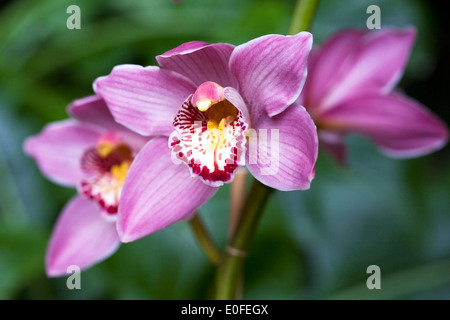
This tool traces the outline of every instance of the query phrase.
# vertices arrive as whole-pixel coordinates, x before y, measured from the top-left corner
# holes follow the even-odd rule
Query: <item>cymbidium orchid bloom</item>
[[[420,103],[395,90],[396,85],[402,75],[411,51],[415,37],[415,30],[410,27],[402,30],[386,28],[378,31],[348,30],[339,32],[328,40],[318,49],[313,49],[308,63],[308,77],[303,91],[298,101],[299,104],[305,106],[318,126],[320,145],[328,149],[342,163],[345,159],[345,151],[344,136],[349,133],[363,134],[371,138],[382,152],[394,157],[412,157],[426,154],[442,147],[447,142],[448,134],[446,126]]]
[[[51,180],[59,184],[78,188],[78,194],[66,205],[57,221],[48,246],[46,258],[46,271],[49,276],[60,276],[66,274],[68,266],[75,265],[84,269],[106,258],[116,251],[120,243],[116,228],[118,206],[125,178],[133,160],[147,139],[129,130],[115,122],[103,100],[96,95],[76,100],[69,107],[67,112],[75,118],[49,124],[38,135],[30,137],[25,141],[24,147],[26,152],[35,159],[42,173]]]
[[[94,91],[106,101],[116,121],[142,135],[156,137],[149,141],[134,160],[124,185],[118,213],[118,232],[122,242],[133,241],[181,220],[189,219],[199,207],[215,194],[219,186],[232,181],[237,168],[245,165],[255,178],[268,186],[281,190],[299,190],[308,188],[313,178],[318,146],[316,127],[304,108],[293,104],[300,95],[306,75],[306,61],[312,45],[312,36],[306,31],[293,36],[267,35],[238,46],[224,43],[210,44],[196,41],[185,43],[157,57],[159,66],[142,67],[135,65],[123,65],[115,67],[109,75],[97,79],[94,84]],[[265,141],[269,135],[271,142]]]

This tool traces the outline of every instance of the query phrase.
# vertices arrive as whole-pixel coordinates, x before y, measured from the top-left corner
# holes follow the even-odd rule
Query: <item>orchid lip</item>
[[[248,124],[242,113],[230,102],[224,98],[223,92],[224,88],[213,82],[206,82],[199,86],[195,93],[188,97],[179,110],[173,121],[174,130],[169,138],[169,146],[172,151],[172,161],[177,164],[183,163],[188,166],[192,176],[201,178],[205,184],[215,187],[220,186],[233,180],[235,170],[245,164],[245,149],[246,139],[245,134]]]
[[[96,202],[101,208],[101,212],[107,220],[114,217],[118,211],[119,201],[124,182],[133,159],[133,155],[130,147],[121,141],[114,132],[109,132],[100,138],[97,146],[86,150],[81,161],[81,166],[86,177],[80,183],[78,187],[81,194]]]

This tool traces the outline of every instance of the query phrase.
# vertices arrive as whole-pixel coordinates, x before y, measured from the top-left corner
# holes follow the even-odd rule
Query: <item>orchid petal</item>
[[[235,48],[230,59],[230,69],[238,80],[240,91],[250,108],[251,115],[257,117],[264,111],[270,116],[274,116],[282,112],[298,98],[302,89],[306,75],[306,68],[307,58],[312,45],[312,35],[306,31],[293,36],[267,35],[250,41]]]
[[[134,160],[126,179],[120,200],[118,216],[118,232],[122,242],[130,242],[166,227],[181,220],[190,218],[195,211],[216,193],[217,188],[208,186],[199,179],[191,177],[187,166],[183,164],[176,165],[172,161],[167,137],[158,137],[148,142]]]
[[[250,124],[251,119],[250,117],[248,108],[245,102],[242,97],[237,90],[231,87],[228,87],[224,88],[223,94],[226,100],[227,100],[241,112],[246,122],[246,123]]]
[[[89,123],[100,126],[103,128],[110,130],[124,130],[125,128],[121,125],[116,122],[103,99],[101,97],[94,95],[74,100],[68,107],[68,113],[76,119],[82,122]]]
[[[145,67],[134,65],[122,65],[114,68],[108,76],[97,78],[94,84],[94,91],[106,101],[116,121],[138,133],[144,135],[168,135],[173,131],[172,124],[173,119],[177,111],[187,97],[195,91],[195,86],[191,81],[176,73],[151,66]]]
[[[91,147],[95,146],[103,131],[98,127],[76,122],[72,120],[65,120],[49,124],[37,135],[27,138],[24,144],[24,148],[26,153],[35,159],[39,168],[43,174],[53,181],[59,184],[71,186],[75,186],[83,176],[83,174],[80,163],[84,152]]]
[[[204,42],[192,41],[181,45],[163,54],[156,57],[158,62],[161,67],[177,72],[192,80],[197,87],[204,82],[208,81],[212,81],[217,83],[223,87],[229,86],[233,87],[237,87],[237,80],[231,72],[228,66],[229,60],[234,47],[232,44],[222,43],[209,44]]]
[[[323,65],[319,69],[317,79],[313,87],[324,86],[322,91],[327,90],[323,95],[316,93],[316,100],[320,95],[322,100],[315,102],[324,109],[328,109],[348,99],[358,96],[376,93],[383,94],[390,92],[397,83],[401,76],[408,60],[415,37],[415,31],[411,27],[404,30],[385,29],[378,32],[367,33],[362,38],[357,32],[345,33],[337,36],[339,41],[333,40],[322,48],[323,56],[318,59],[317,66]],[[326,59],[334,55],[335,57],[327,62]],[[328,77],[329,81],[321,82]],[[323,84],[328,82],[328,86]]]
[[[298,101],[304,103],[307,109],[320,107],[320,100],[325,96],[328,91],[332,90],[334,85],[339,81],[339,79],[346,75],[347,70],[350,69],[353,62],[352,57],[353,49],[368,32],[361,30],[348,30],[339,32],[331,38],[320,48],[314,47],[311,52],[308,58],[308,74],[304,88],[302,91],[302,96],[305,96],[304,101]]]
[[[448,141],[448,131],[445,125],[425,107],[416,101],[398,93],[394,93],[386,96],[373,95],[356,98],[334,108],[323,114],[321,120],[324,127],[332,128],[336,131],[361,133],[370,136],[384,152],[395,157],[413,157],[423,155],[441,148]]]
[[[308,189],[315,174],[315,163],[317,159],[318,151],[318,140],[316,127],[309,115],[303,107],[299,106],[293,105],[284,112],[271,118],[267,117],[256,124],[254,133],[257,137],[258,148],[256,148],[255,138],[250,131],[247,163],[247,167],[256,179],[265,184],[273,188],[284,191],[295,190],[303,190]]]
[[[85,269],[105,259],[114,253],[117,249],[120,243],[117,233],[115,222],[108,221],[103,218],[98,207],[91,201],[81,196],[76,196],[67,204],[57,221],[51,237],[47,251],[46,260],[46,271],[48,276],[53,277],[65,275],[69,266],[75,265],[83,269]]]

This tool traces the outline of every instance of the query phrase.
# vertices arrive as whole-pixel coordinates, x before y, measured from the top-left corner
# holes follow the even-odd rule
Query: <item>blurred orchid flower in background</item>
[[[210,44],[196,41],[186,43],[157,57],[160,67],[152,66],[123,65],[115,67],[109,75],[96,79],[93,90],[106,101],[116,121],[140,134],[147,136],[160,136],[150,140],[135,159],[124,185],[118,213],[118,232],[122,242],[132,241],[164,228],[178,221],[190,218],[199,207],[214,195],[218,187],[233,180],[235,169],[245,164],[256,179],[273,188],[281,190],[297,190],[309,188],[314,172],[318,149],[317,129],[304,107],[293,105],[301,92],[306,76],[306,61],[312,45],[311,33],[302,32],[294,36],[268,35],[250,41],[237,47],[224,43]],[[274,160],[269,155],[274,147],[264,143],[265,153],[258,152],[256,159],[249,161],[246,135],[250,127],[259,138],[260,130],[276,130],[279,135],[277,146],[279,150],[278,169],[276,174],[263,174]]]
[[[49,124],[37,135],[28,138],[24,145],[25,152],[34,158],[43,174],[55,183],[78,188],[78,194],[66,205],[57,221],[48,246],[46,257],[46,271],[48,276],[58,276],[65,275],[69,265],[76,265],[84,269],[106,258],[116,251],[120,243],[116,229],[116,219],[120,196],[125,178],[132,161],[147,139],[127,129],[115,122],[103,100],[96,95],[76,100],[69,106],[68,111],[73,118]]]
[[[401,30],[385,28],[379,31],[347,30],[339,32],[326,41],[319,49],[313,49],[308,63],[308,77],[303,91],[297,103],[306,107],[318,127],[320,144],[334,155],[339,162],[345,162],[345,150],[344,137],[350,133],[358,133],[370,137],[383,152],[394,157],[411,157],[423,155],[441,148],[448,140],[448,131],[444,123],[418,102],[394,89],[402,75],[411,51],[415,37],[415,30],[411,28]]]

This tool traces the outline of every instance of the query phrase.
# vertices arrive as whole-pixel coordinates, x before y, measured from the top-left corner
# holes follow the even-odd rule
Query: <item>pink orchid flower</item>
[[[77,188],[79,194],[69,201],[58,218],[47,249],[46,260],[46,271],[49,276],[60,276],[66,274],[68,266],[75,265],[84,269],[106,258],[116,251],[120,243],[116,228],[116,219],[120,196],[125,178],[132,161],[147,139],[127,129],[115,122],[104,101],[97,95],[76,100],[69,106],[68,111],[75,119],[64,120],[47,125],[40,134],[28,138],[24,145],[25,152],[34,158],[43,174],[56,183]]]
[[[373,32],[354,30],[342,31],[333,36],[317,50],[313,49],[308,66],[308,77],[298,104],[305,106],[318,126],[321,145],[332,153],[338,161],[345,162],[345,151],[344,137],[349,133],[363,134],[371,138],[382,152],[394,157],[411,157],[423,155],[441,148],[449,138],[446,126],[420,103],[395,90],[395,86],[401,77],[410,54],[415,37],[415,32],[411,27],[403,30],[387,29]]]
[[[119,236],[122,242],[133,241],[181,220],[189,219],[202,204],[212,197],[220,186],[233,180],[235,170],[245,164],[254,177],[266,185],[281,190],[308,189],[314,176],[314,168],[317,156],[318,142],[316,127],[304,108],[292,105],[300,95],[306,75],[306,60],[312,45],[312,36],[306,31],[293,36],[267,35],[238,46],[224,43],[210,44],[196,41],[185,43],[157,57],[160,67],[152,66],[123,65],[115,67],[108,76],[98,78],[94,84],[94,91],[105,100],[116,121],[142,135],[157,136],[148,142],[135,159],[125,182],[120,203],[117,224]],[[252,141],[259,143],[258,152],[252,155]],[[270,134],[271,144],[263,139]],[[276,161],[276,170],[271,170]]]

